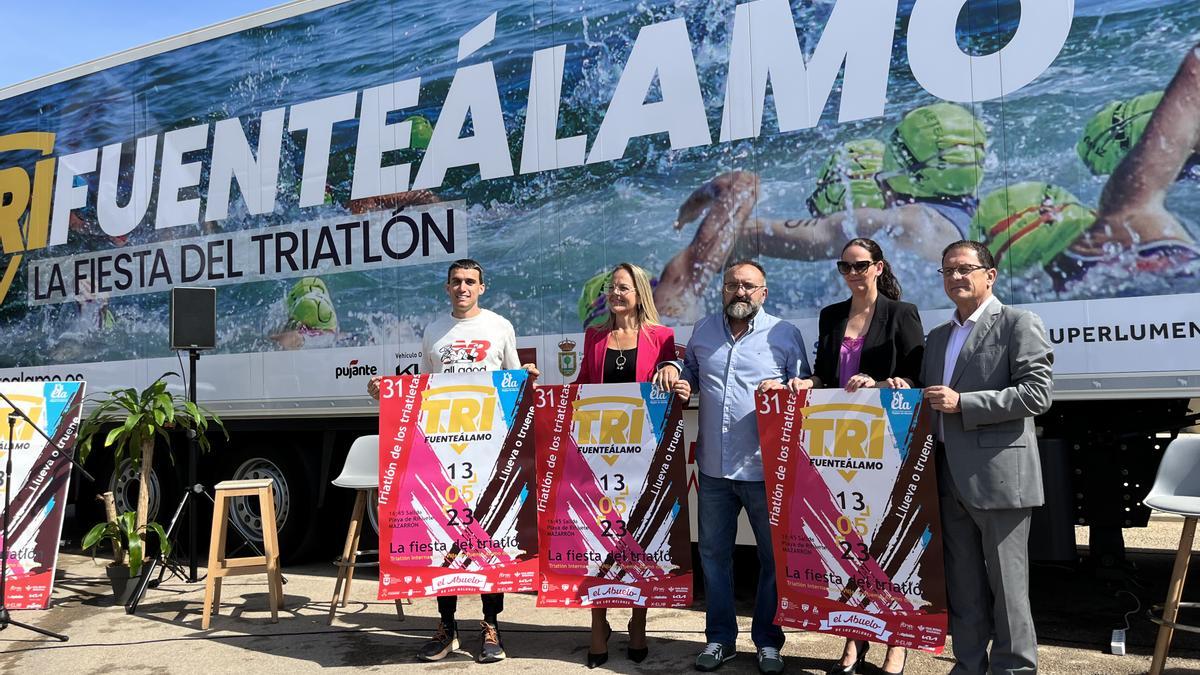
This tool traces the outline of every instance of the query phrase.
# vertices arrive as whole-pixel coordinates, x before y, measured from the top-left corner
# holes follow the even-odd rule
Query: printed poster
[[[542,386],[537,389],[536,433],[539,440],[537,508],[541,550],[539,606],[600,607],[690,607],[693,581],[681,408],[672,396],[647,383]]]
[[[0,399],[0,479],[0,496],[5,482],[11,478],[8,531],[11,535],[5,605],[9,609],[44,609],[48,607],[56,568],[58,548],[65,512],[65,503],[79,425],[85,385],[82,381],[10,383],[0,384],[5,395],[50,437],[50,443],[23,419],[18,419],[13,427],[12,448],[9,443],[8,414],[13,408]],[[13,473],[11,477],[4,475],[8,453],[12,453]]]
[[[947,633],[947,612],[936,478],[932,410],[923,405],[920,389],[864,389],[851,394],[839,389],[804,391],[794,396],[784,389],[759,394],[758,422],[779,593],[776,624],[940,653]]]
[[[534,590],[538,554],[535,505],[532,500],[534,480],[533,409],[527,372],[521,370],[387,377],[381,383],[379,507],[381,573],[378,599],[528,591]]]

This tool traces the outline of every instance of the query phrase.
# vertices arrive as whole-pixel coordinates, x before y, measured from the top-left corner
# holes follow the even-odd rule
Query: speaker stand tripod
[[[168,570],[174,577],[193,584],[196,579],[186,578],[183,564],[161,553],[148,561],[138,585],[126,605],[126,614],[135,614],[147,588],[160,586]],[[176,508],[166,531],[166,541],[174,543],[175,532],[185,507],[191,513],[196,507],[190,502],[202,495],[211,499],[203,485],[195,482],[185,491]],[[159,573],[157,580],[151,581],[157,567]]]

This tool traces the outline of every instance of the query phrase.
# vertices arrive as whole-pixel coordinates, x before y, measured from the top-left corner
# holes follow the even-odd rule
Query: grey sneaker
[[[430,640],[421,647],[418,653],[418,659],[425,661],[437,661],[444,658],[455,650],[459,648],[456,623],[449,627],[443,622],[439,621],[438,627]]]
[[[784,661],[778,648],[770,647],[760,647],[758,650],[758,670],[765,675],[775,675],[783,672],[785,667]]]
[[[505,659],[506,655],[496,626],[485,621],[481,621],[481,642],[480,649],[476,657],[477,662],[481,663],[494,663]]]
[[[705,672],[714,671],[726,662],[734,658],[736,654],[734,645],[726,645],[721,643],[709,642],[705,647],[700,654],[696,657],[695,668],[700,671]]]

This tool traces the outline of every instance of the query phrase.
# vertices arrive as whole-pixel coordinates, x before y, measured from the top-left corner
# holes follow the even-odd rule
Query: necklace
[[[616,335],[616,331],[613,331],[612,338],[613,336],[613,347],[618,353],[617,357],[614,360],[614,365],[617,370],[623,370],[627,362],[627,358],[625,355],[626,348],[621,348],[619,345],[619,340]]]

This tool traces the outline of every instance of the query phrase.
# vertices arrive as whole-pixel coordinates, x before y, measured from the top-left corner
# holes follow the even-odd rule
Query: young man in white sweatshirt
[[[511,323],[500,315],[479,306],[479,298],[486,290],[483,267],[472,259],[460,259],[451,264],[447,273],[446,291],[451,303],[451,312],[436,319],[426,327],[423,337],[423,366],[426,373],[442,373],[483,371],[524,368],[535,379],[539,373],[535,364],[520,364],[517,353],[515,332]],[[459,647],[458,632],[455,617],[458,596],[439,596],[437,600],[441,620],[433,636],[419,651],[418,658],[427,661],[439,661]],[[501,661],[506,657],[497,627],[497,616],[503,609],[503,593],[481,595],[484,616],[481,625],[481,645],[475,659],[482,664]],[[368,384],[368,394],[378,399],[380,377],[373,377]]]

